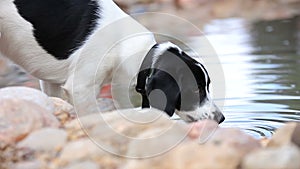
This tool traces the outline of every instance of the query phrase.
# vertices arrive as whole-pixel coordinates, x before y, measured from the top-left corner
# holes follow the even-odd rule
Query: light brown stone
[[[16,99],[1,99],[0,104],[0,144],[12,144],[21,140],[27,136],[31,132],[40,128],[49,126],[50,127],[58,127],[59,124],[56,118],[46,110],[34,103],[28,101]]]
[[[259,150],[251,153],[246,156],[242,163],[242,169],[299,169],[300,167],[300,151],[295,145],[291,144],[289,145],[285,145],[281,147],[273,147]]]
[[[66,113],[69,114],[75,114],[73,107],[71,104],[65,101],[60,98],[52,97],[50,97],[50,98],[54,105],[54,114],[57,115]]]
[[[13,169],[39,169],[43,168],[43,166],[41,162],[39,161],[27,161],[25,162],[21,162],[14,164],[13,164],[8,168]]]
[[[35,151],[44,152],[54,152],[62,148],[66,142],[67,140],[67,134],[64,130],[60,129],[52,128],[44,128],[33,132],[23,140],[22,141],[18,143],[17,147],[20,148],[27,148],[31,149]]]
[[[300,144],[300,142],[297,141],[298,138],[299,140],[299,134],[294,133],[298,131],[299,131],[299,126],[300,124],[292,122],[293,123],[288,123],[282,127],[276,130],[276,131],[272,137],[267,145],[267,147],[279,147],[290,144],[292,141],[293,139],[295,142],[295,144]],[[297,127],[297,131],[296,129]]]
[[[65,169],[100,169],[100,168],[95,162],[89,161],[82,161],[84,162],[80,162],[73,164],[72,164],[64,168]]]
[[[218,128],[218,124],[216,121],[210,120],[203,120],[201,121],[200,121],[193,123],[187,125],[188,128],[187,129],[189,133],[188,136],[192,139],[198,139],[199,143],[203,143],[207,142],[210,138],[215,132]]]
[[[150,168],[157,169],[200,169],[198,168],[205,169],[236,169],[238,166],[240,161],[240,157],[237,149],[232,148],[222,145],[218,146],[212,145],[199,145],[194,142],[188,142],[180,145],[176,147],[170,151],[164,154],[160,154],[153,158],[149,158],[141,160],[130,160],[124,169],[146,169]]]
[[[67,122],[72,120],[76,118],[76,114],[74,109],[72,105],[65,101],[59,98],[52,97],[50,98],[54,104],[54,114],[58,120],[59,120],[61,124],[65,124]]]
[[[157,150],[158,152],[163,151],[171,148],[175,145],[184,140],[188,133],[188,131],[181,125],[176,122],[171,120],[164,112],[154,109],[137,110],[133,109],[123,110],[115,111],[109,114],[102,115],[103,121],[97,124],[93,129],[88,132],[90,137],[107,151],[113,154],[121,156],[135,156],[142,151],[140,149],[139,152],[130,151],[128,155],[128,147],[130,142],[136,141],[139,145],[143,147],[149,144],[154,144],[161,139],[161,149],[151,149],[154,151],[148,153],[152,154]],[[147,133],[150,132],[151,134]]]
[[[140,144],[136,141],[131,142],[129,149],[129,152],[133,150],[137,158],[146,158],[145,160],[131,160],[125,168],[128,169],[144,169],[148,168],[163,169],[180,169],[184,168],[189,169],[237,169],[242,159],[250,152],[261,148],[259,141],[237,129],[225,128],[218,128],[212,133],[213,130],[208,131],[205,135],[207,140],[206,143],[200,142],[200,145],[198,140],[187,140],[178,145],[171,142],[172,137],[160,137],[156,140],[145,144]],[[173,144],[174,147],[171,148],[169,152],[163,151],[162,146],[165,144]],[[155,134],[155,131],[149,129],[149,133],[145,132],[141,136],[151,136]],[[162,150],[157,152],[154,150]],[[145,157],[155,157],[153,158],[147,158]],[[203,138],[199,140],[202,142]],[[215,127],[211,128],[215,130]]]
[[[237,152],[238,152],[240,156],[243,156],[250,152],[255,150],[261,148],[261,146],[260,141],[247,134],[236,128],[220,128],[215,131],[215,132],[210,138],[207,142],[206,144],[221,145],[223,145],[227,147],[231,147],[238,150]]]
[[[92,142],[92,140],[88,139],[80,139],[80,140],[69,142],[71,143],[66,144],[61,152],[60,159],[60,160],[68,162],[70,162],[78,160],[88,159],[92,156],[99,154],[100,156],[105,155],[105,153],[102,149]]]
[[[79,163],[83,161],[87,161],[88,160],[93,161],[104,168],[116,168],[120,167],[124,163],[122,158],[118,158],[109,153],[104,151],[101,146],[97,145],[93,140],[86,138],[85,139],[81,139],[74,141],[71,142],[66,145],[61,152],[61,155],[57,158],[59,158],[58,166],[73,165],[71,164],[75,162]],[[63,167],[58,167],[61,168]]]
[[[25,87],[8,87],[0,89],[0,101],[4,99],[20,99],[28,101],[36,104],[47,110],[49,113],[53,113],[54,111],[54,107],[53,103],[46,94],[36,89]]]

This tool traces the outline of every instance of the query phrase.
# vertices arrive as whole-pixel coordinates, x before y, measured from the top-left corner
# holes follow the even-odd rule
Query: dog
[[[135,79],[136,91],[142,95],[142,108],[153,107],[164,111],[171,116],[175,113],[188,123],[203,119],[212,119],[220,123],[225,119],[218,107],[214,104],[209,94],[210,78],[204,66],[196,59],[189,56],[177,46],[170,42],[157,44],[153,34],[123,11],[111,0],[65,0],[61,1],[45,0],[0,0],[0,53],[19,65],[32,75],[41,80],[41,89],[48,95],[67,99],[70,103],[83,105],[95,96],[94,91],[99,91],[102,85],[112,81],[121,83],[129,77]],[[120,79],[114,81],[113,74],[117,68]],[[107,52],[111,46],[115,46],[111,51]],[[99,71],[95,72],[98,68],[101,59]],[[130,65],[125,63],[130,59]],[[137,35],[128,38],[132,34]]]

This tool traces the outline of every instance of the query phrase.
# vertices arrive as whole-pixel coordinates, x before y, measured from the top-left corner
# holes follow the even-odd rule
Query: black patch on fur
[[[96,1],[88,0],[15,0],[14,2],[19,12],[22,17],[33,25],[34,31],[34,35],[38,43],[49,53],[58,59],[67,59],[73,51],[79,48],[96,27],[97,21],[100,17],[98,14],[100,8]]]

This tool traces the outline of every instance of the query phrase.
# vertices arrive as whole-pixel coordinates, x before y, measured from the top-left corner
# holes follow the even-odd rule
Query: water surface
[[[298,16],[290,19],[271,21],[263,21],[251,23],[240,19],[234,19],[216,20],[211,22],[205,26],[205,32],[207,37],[215,49],[221,62],[224,72],[226,84],[226,98],[216,98],[216,101],[224,101],[225,103],[223,110],[227,120],[221,125],[225,127],[238,127],[250,134],[256,137],[270,137],[274,131],[285,123],[292,121],[300,121],[300,35],[300,20]]]

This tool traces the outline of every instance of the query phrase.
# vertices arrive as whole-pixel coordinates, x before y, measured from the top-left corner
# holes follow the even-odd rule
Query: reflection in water
[[[300,121],[300,63],[300,55],[298,50],[300,41],[299,34],[300,18],[296,17],[291,19],[271,21],[263,21],[251,24],[239,19],[235,19],[215,21],[206,27],[206,30],[219,29],[226,30],[218,34],[209,33],[208,38],[218,53],[223,67],[226,80],[226,95],[224,111],[227,119],[223,126],[240,127],[252,135],[259,137],[263,136],[270,137],[276,128],[280,127],[284,123],[290,121]],[[236,26],[229,28],[225,25]]]

